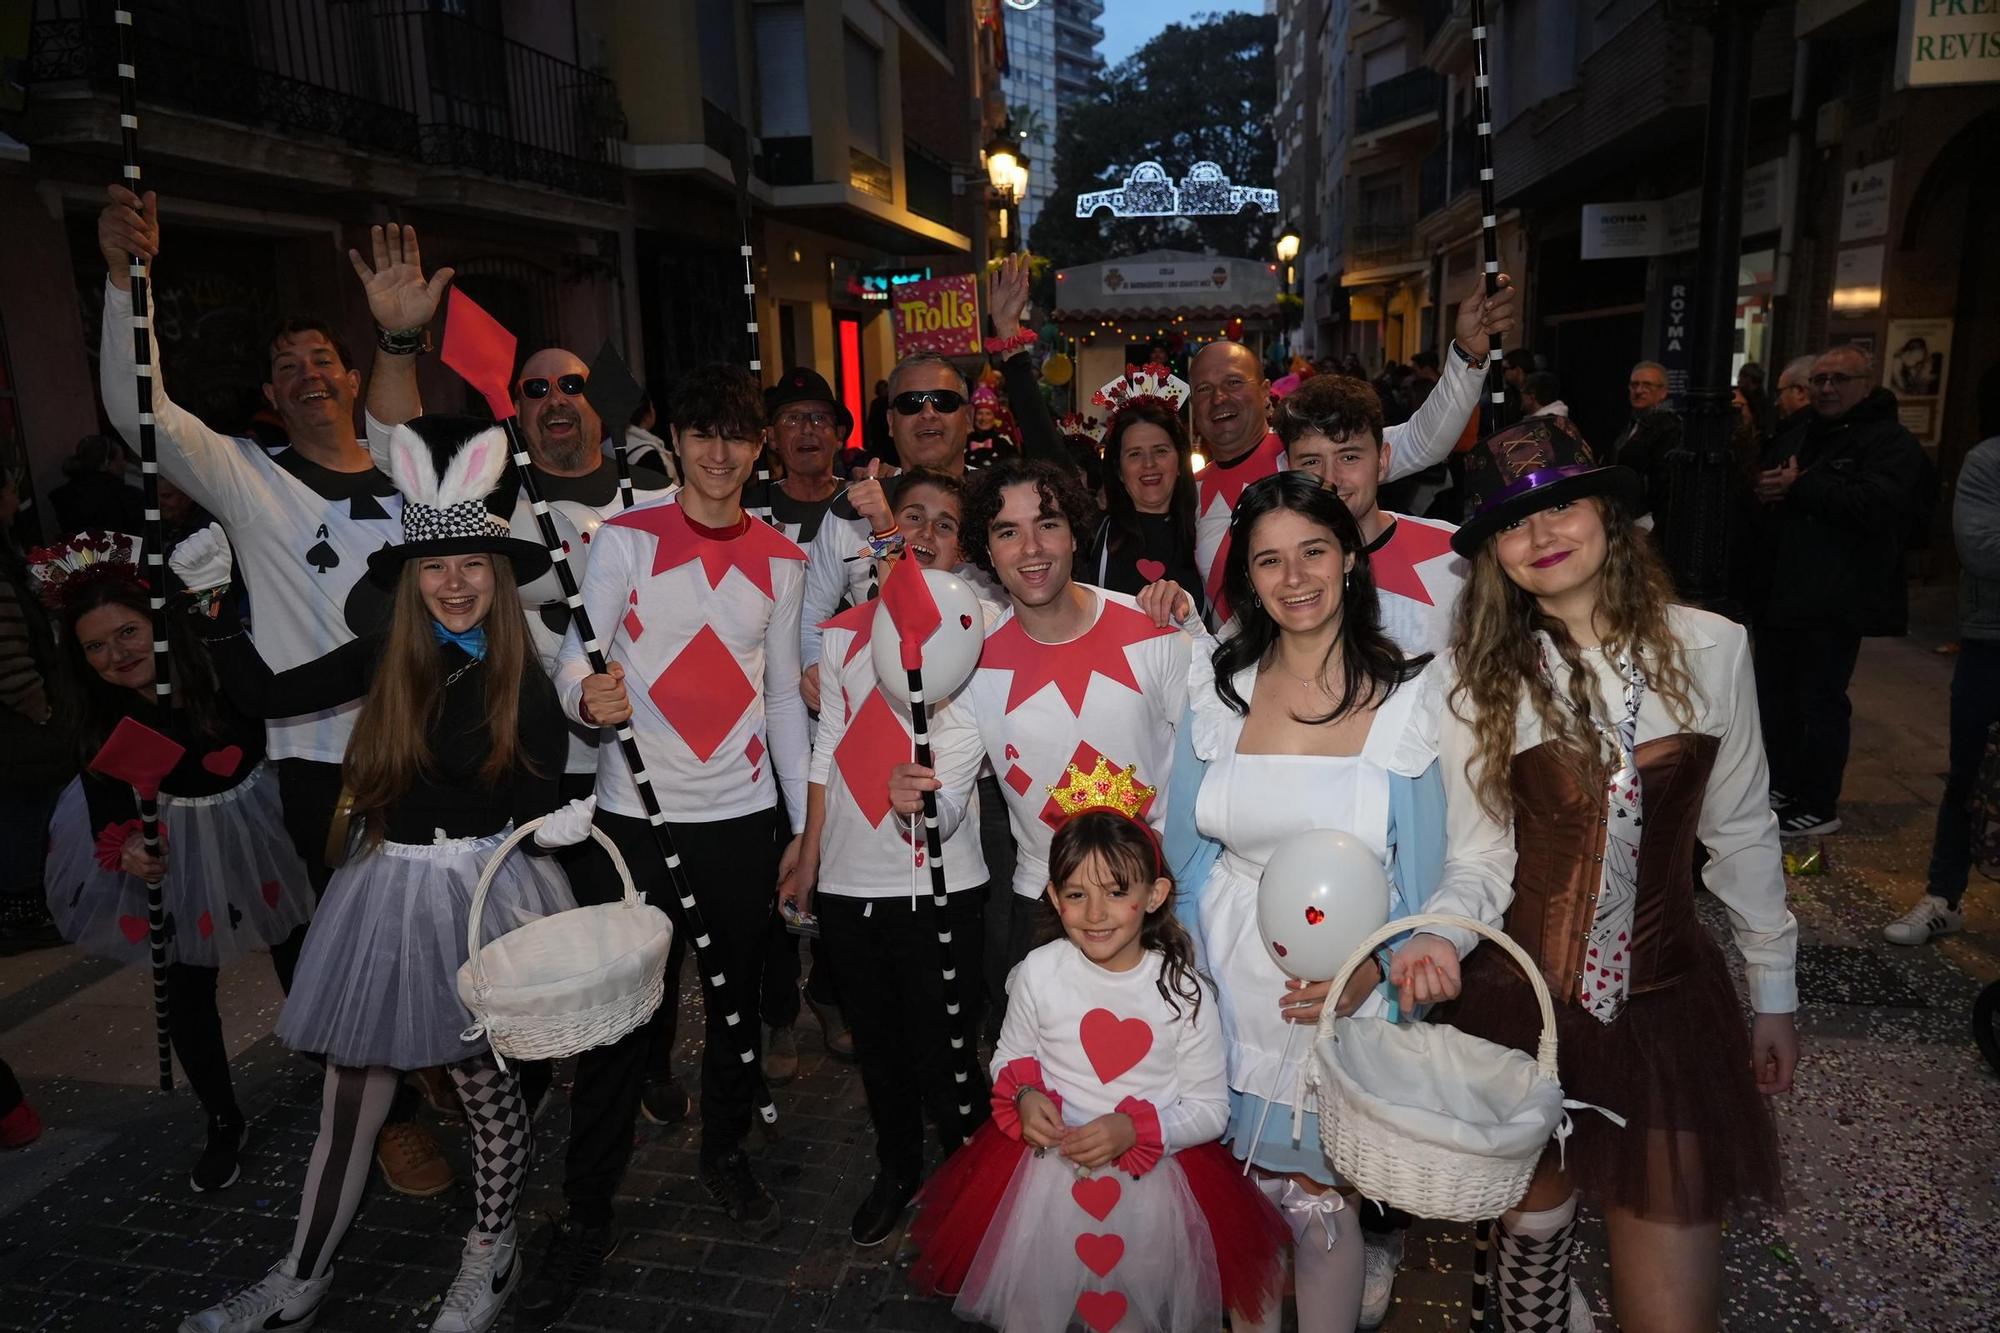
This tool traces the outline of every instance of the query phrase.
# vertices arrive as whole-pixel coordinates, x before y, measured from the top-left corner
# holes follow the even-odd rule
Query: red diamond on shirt
[[[643,635],[643,624],[637,614],[636,610],[628,610],[623,619],[623,627],[628,640],[636,642]]]
[[[765,752],[765,746],[760,736],[753,735],[745,750],[746,758],[753,768],[759,765]]]
[[[753,686],[712,627],[704,626],[650,686],[649,695],[663,716],[700,762],[706,763],[757,697]]]
[[[834,748],[834,761],[853,799],[871,826],[879,827],[891,810],[888,786],[890,771],[897,765],[910,760],[911,738],[878,689],[870,691],[858,712],[852,715],[842,739]]]
[[[1017,764],[1010,767],[1004,778],[1005,783],[1014,790],[1017,795],[1025,796],[1032,785],[1032,778]]]

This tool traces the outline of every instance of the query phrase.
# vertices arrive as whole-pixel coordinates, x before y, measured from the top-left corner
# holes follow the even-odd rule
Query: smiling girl
[[[1107,808],[1098,783],[1073,766],[1053,801],[1070,814],[1052,840],[1043,932],[1055,938],[1029,954],[1009,979],[1009,1005],[993,1061],[992,1119],[925,1186],[913,1238],[922,1253],[911,1275],[921,1287],[956,1294],[955,1313],[1015,1333],[1074,1327],[1171,1331],[1217,1326],[1224,1309],[1253,1322],[1278,1301],[1283,1224],[1215,1142],[1229,1110],[1222,1047],[1211,991],[1194,969],[1193,944],[1172,914],[1173,887],[1151,830],[1132,816],[1151,791],[1116,781]]]
[[[162,782],[160,808],[165,844],[157,857],[145,850],[132,788],[86,771],[63,791],[52,820],[45,880],[50,911],[65,939],[93,955],[141,967],[150,960],[146,883],[160,879],[167,923],[169,1022],[174,1053],[208,1117],[207,1145],[189,1172],[196,1193],[222,1189],[235,1182],[247,1125],[235,1099],[216,996],[219,971],[254,950],[281,944],[311,918],[314,903],[304,868],[284,831],[276,777],[264,762],[264,729],[220,699],[207,657],[173,617],[168,626],[174,659],[174,713],[164,715],[155,703],[155,663],[149,593],[137,566],[138,540],[118,534],[81,534],[65,544],[31,553],[32,571],[58,621],[62,646],[61,713],[71,719],[79,763],[87,766],[120,721],[130,717],[182,744],[186,753]]]
[[[1579,1190],[1602,1211],[1608,1232],[1613,1310],[1623,1328],[1713,1330],[1719,1318],[1721,1220],[1739,1205],[1778,1200],[1780,1156],[1766,1096],[1789,1090],[1797,1057],[1796,923],[1788,910],[1746,636],[1741,625],[1673,602],[1667,574],[1632,520],[1644,492],[1636,472],[1600,466],[1566,419],[1535,418],[1487,440],[1467,464],[1475,513],[1452,542],[1473,563],[1448,659],[1436,674],[1440,759],[1449,799],[1449,852],[1442,885],[1423,908],[1501,924],[1538,964],[1553,997],[1564,1095],[1625,1117],[1623,1129],[1599,1115],[1581,1114],[1564,1150],[1547,1152],[1525,1199],[1497,1228],[1497,1288],[1503,1328],[1562,1330],[1569,1315],[1568,1260]],[[1456,929],[1417,933],[1394,956],[1390,974],[1408,1002],[1465,998],[1439,1016],[1464,1030],[1531,1051],[1542,1026],[1530,985],[1508,958]],[[1755,1016],[1747,1035],[1724,955],[1695,913],[1697,849],[1706,849],[1700,880],[1728,912]]]

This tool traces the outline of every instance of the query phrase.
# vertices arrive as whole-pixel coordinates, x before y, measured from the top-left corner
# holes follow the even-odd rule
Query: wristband
[[[1470,369],[1474,371],[1483,371],[1486,367],[1490,358],[1486,357],[1475,358],[1468,352],[1454,339],[1450,344],[1450,350]]]
[[[1024,328],[1017,333],[1007,338],[989,338],[984,341],[984,348],[990,356],[1007,356],[1033,345],[1038,341],[1038,334],[1032,329]]]
[[[377,345],[385,353],[398,356],[408,356],[431,352],[432,348],[431,334],[427,326],[394,331],[383,329],[378,326],[376,332]]]

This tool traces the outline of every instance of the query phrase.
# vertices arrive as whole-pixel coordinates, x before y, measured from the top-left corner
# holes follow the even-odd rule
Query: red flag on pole
[[[514,335],[458,288],[451,289],[441,359],[485,398],[497,421],[516,415],[510,389],[517,341]]]
[[[120,721],[89,765],[92,771],[133,787],[143,800],[157,799],[161,783],[185,754],[185,749],[176,741],[128,716]]]
[[[905,554],[895,562],[881,589],[880,597],[899,633],[902,663],[906,671],[921,669],[922,645],[940,624],[942,617],[917,561]]]

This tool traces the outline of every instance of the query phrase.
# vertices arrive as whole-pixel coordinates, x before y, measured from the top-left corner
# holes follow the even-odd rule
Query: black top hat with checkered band
[[[380,584],[394,583],[407,560],[432,556],[489,553],[510,559],[518,584],[525,584],[547,571],[552,561],[544,546],[512,537],[509,524],[519,485],[508,467],[508,445],[503,428],[471,417],[429,415],[395,427],[389,443],[388,472],[404,499],[402,514],[403,542],[375,552],[369,559],[370,576]]]

